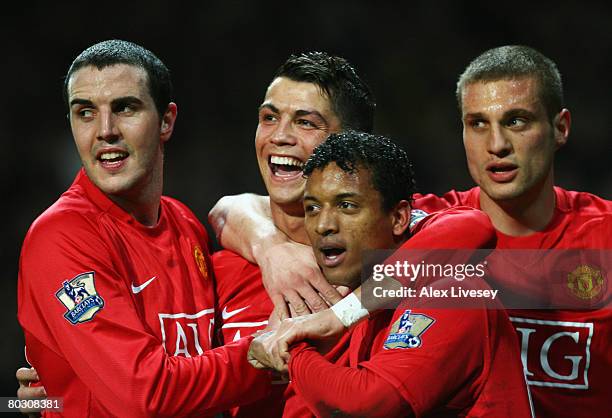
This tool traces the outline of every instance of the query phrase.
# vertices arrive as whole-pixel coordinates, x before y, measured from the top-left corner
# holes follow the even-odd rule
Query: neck
[[[111,200],[132,216],[137,221],[143,225],[150,227],[156,225],[158,221],[161,195],[161,192],[157,198],[150,201],[144,201],[136,202],[131,199],[125,199],[121,197],[109,196]]]
[[[310,243],[304,225],[304,213],[302,204],[297,205],[293,204],[285,205],[278,204],[270,200],[271,213],[274,224],[293,241],[310,246]]]
[[[489,217],[497,230],[507,235],[514,236],[525,236],[544,229],[550,222],[554,214],[555,204],[555,196],[553,186],[553,176],[551,171],[543,183],[537,188],[516,198],[507,200],[494,200],[481,190],[480,195],[480,202],[481,208]]]
[[[157,224],[159,217],[159,213],[163,184],[163,170],[152,170],[149,176],[142,180],[143,186],[139,187],[135,187],[136,191],[131,194],[121,195],[109,195],[110,199],[133,217],[137,221],[143,225],[149,227]]]

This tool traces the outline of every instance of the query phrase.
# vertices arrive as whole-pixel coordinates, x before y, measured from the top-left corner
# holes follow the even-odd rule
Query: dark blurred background
[[[454,98],[455,80],[471,59],[489,47],[517,43],[533,46],[557,62],[564,78],[566,104],[572,112],[573,126],[569,144],[558,154],[556,176],[558,184],[612,198],[612,171],[608,168],[612,149],[609,136],[612,57],[612,2],[484,2],[440,1],[402,2],[402,6],[383,1],[273,2],[245,1],[177,2],[61,2],[4,9],[0,17],[1,67],[4,100],[0,101],[1,188],[3,220],[0,246],[3,337],[0,342],[0,396],[14,396],[16,389],[15,370],[24,364],[22,334],[16,320],[16,292],[19,248],[30,223],[69,186],[79,166],[62,100],[62,78],[76,54],[99,40],[117,38],[135,41],[156,53],[173,72],[179,116],[174,136],[166,148],[167,167],[165,193],[186,202],[204,222],[211,207],[222,195],[264,191],[257,169],[253,143],[259,105],[273,73],[289,54],[306,50],[323,50],[343,56],[355,65],[374,90],[378,103],[376,131],[393,137],[406,147],[414,161],[421,191],[441,193],[449,189],[470,187],[461,141],[461,126]]]

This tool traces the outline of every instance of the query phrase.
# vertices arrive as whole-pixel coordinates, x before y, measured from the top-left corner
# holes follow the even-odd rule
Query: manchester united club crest
[[[411,313],[411,310],[406,310],[398,320],[393,323],[391,330],[384,344],[384,349],[407,348],[416,348],[422,345],[422,336],[425,332],[436,320],[424,314],[416,313]]]
[[[63,281],[62,286],[56,293],[56,296],[60,301],[68,310],[63,316],[73,325],[89,321],[94,317],[96,313],[104,307],[104,301],[98,294],[95,287],[94,276],[95,272],[86,272],[78,275],[72,279]]]
[[[568,274],[568,281],[567,285],[571,293],[578,298],[585,300],[593,300],[602,295],[604,289],[605,283],[603,275],[601,271],[588,265],[580,265],[575,270]]]
[[[204,279],[208,278],[208,271],[205,257],[201,248],[198,244],[194,248],[194,256],[196,264],[198,267]]]

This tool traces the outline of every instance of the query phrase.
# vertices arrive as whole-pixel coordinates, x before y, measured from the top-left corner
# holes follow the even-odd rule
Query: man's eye
[[[79,117],[84,118],[92,118],[94,114],[93,110],[85,108],[86,109],[80,109],[78,112]]]
[[[311,121],[306,119],[299,119],[295,122],[299,125],[310,128],[314,128],[318,127]]]
[[[305,208],[305,214],[307,215],[311,215],[316,213],[317,211],[318,213],[319,208],[317,205],[311,204],[306,204],[304,210]]]
[[[527,124],[527,120],[523,118],[517,117],[510,119],[507,124],[510,127],[516,127],[518,128],[523,127]]]
[[[126,114],[130,114],[135,112],[136,111],[136,107],[134,105],[128,104],[123,106],[119,109],[119,113]]]
[[[469,126],[475,129],[480,129],[484,128],[486,124],[485,121],[476,119],[477,120],[472,120],[469,122]]]
[[[269,122],[273,122],[277,119],[275,115],[269,113],[265,113],[260,115],[260,120],[262,121]]]
[[[341,203],[340,201],[339,207],[344,210],[354,210],[358,208],[357,205],[351,202],[346,201],[342,201]]]

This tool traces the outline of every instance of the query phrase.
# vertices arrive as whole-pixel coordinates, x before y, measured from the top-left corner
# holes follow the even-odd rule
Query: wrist
[[[269,252],[274,250],[276,246],[284,244],[288,242],[288,240],[284,234],[276,229],[268,233],[262,234],[251,244],[251,253],[254,260],[258,265],[266,261]]]
[[[332,306],[331,309],[337,319],[344,327],[349,328],[358,323],[363,319],[369,317],[369,312],[362,306],[361,302],[353,292],[339,302]]]

